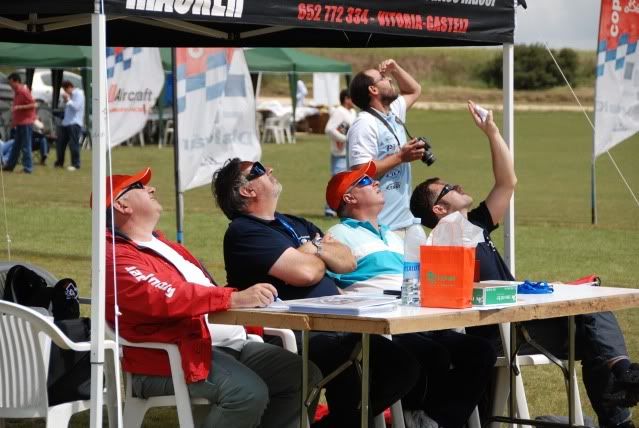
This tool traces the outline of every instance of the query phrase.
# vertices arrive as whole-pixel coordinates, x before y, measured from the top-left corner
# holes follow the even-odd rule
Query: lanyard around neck
[[[377,111],[371,107],[370,107],[365,110],[367,112],[382,122],[388,129],[395,138],[398,145],[398,150],[402,147],[399,139],[394,130],[385,118]],[[395,121],[403,127],[408,137],[412,140],[413,138],[403,121],[396,116],[395,116]]]
[[[277,217],[276,215],[276,220],[284,227],[286,231],[296,242],[299,245],[303,244],[302,240],[295,230],[294,229],[282,216],[278,215]]]

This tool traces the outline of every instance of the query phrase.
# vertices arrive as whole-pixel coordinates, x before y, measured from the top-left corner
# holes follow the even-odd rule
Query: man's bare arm
[[[409,109],[417,100],[421,94],[421,85],[408,73],[392,59],[384,60],[378,67],[378,70],[383,74],[390,74],[396,82],[401,95],[405,98],[406,104],[406,108]]]
[[[415,139],[411,140],[401,147],[400,151],[385,157],[385,158],[374,161],[376,166],[376,179],[381,179],[388,171],[402,163],[406,162],[410,162],[421,159],[425,151],[423,143]],[[356,169],[362,166],[361,164],[351,166],[351,169]]]
[[[292,247],[286,250],[278,259],[269,270],[269,275],[277,278],[292,286],[305,287],[312,286],[321,280],[325,273],[325,264],[320,258],[312,254],[308,254]]]
[[[326,267],[333,272],[338,273],[343,273],[352,272],[357,266],[355,259],[351,251],[348,247],[334,239],[330,234],[326,234],[322,240],[321,249],[318,253],[316,248],[313,250],[320,259],[324,262]]]
[[[490,145],[493,172],[495,181],[493,187],[486,198],[486,205],[490,212],[494,224],[500,223],[507,210],[517,182],[512,155],[493,120],[492,111],[489,111],[485,121],[482,121],[479,115],[474,109],[475,104],[471,101],[468,101],[468,108],[476,124],[484,133],[488,138]]]

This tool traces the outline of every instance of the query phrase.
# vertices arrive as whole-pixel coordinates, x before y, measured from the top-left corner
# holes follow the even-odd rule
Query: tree
[[[514,80],[515,89],[525,89],[532,90],[549,88],[563,84],[564,80],[551,57],[546,51],[545,47],[539,44],[533,45],[519,45],[515,47]],[[558,52],[551,50],[570,84],[574,86],[579,64],[576,52],[572,49],[564,48]],[[502,87],[502,55],[497,55],[479,72],[480,78],[490,86]]]

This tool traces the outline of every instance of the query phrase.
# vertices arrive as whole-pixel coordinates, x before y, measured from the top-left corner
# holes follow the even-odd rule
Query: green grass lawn
[[[569,280],[593,273],[599,274],[605,284],[636,288],[639,277],[639,210],[605,154],[597,160],[599,225],[590,225],[590,167],[592,133],[583,115],[575,113],[520,113],[516,114],[516,166],[519,183],[515,197],[517,277],[538,280]],[[33,174],[3,173],[0,225],[5,236],[0,249],[8,259],[7,240],[11,242],[11,259],[28,261],[44,267],[59,276],[76,278],[83,295],[89,295],[91,270],[91,219],[89,205],[91,163],[90,152],[82,151],[82,169],[76,172],[37,166]],[[462,185],[479,202],[491,186],[491,166],[487,140],[474,126],[466,112],[415,111],[409,114],[408,126],[413,134],[425,136],[431,140],[437,161],[431,168],[416,162],[413,169],[415,183],[434,175]],[[329,143],[323,135],[299,135],[296,145],[267,145],[263,147],[263,162],[273,167],[284,188],[279,207],[281,211],[304,216],[326,230],[334,221],[323,218],[325,186],[329,178]],[[185,243],[201,259],[221,283],[225,278],[221,241],[228,222],[212,201],[209,185],[185,193]],[[159,227],[170,237],[175,237],[175,205],[172,149],[149,147],[118,147],[112,152],[115,173],[130,173],[147,166],[152,166],[158,197],[165,208]],[[559,370],[550,366],[524,369],[531,414],[567,414]],[[612,154],[635,192],[639,191],[639,145],[636,137],[612,149]],[[618,313],[632,358],[639,360],[639,337],[634,332],[639,311],[629,310]],[[147,426],[167,426],[167,420],[176,425],[173,411],[159,411],[147,418]],[[585,414],[594,415],[582,389]],[[499,229],[494,237],[500,247],[501,234]],[[82,426],[82,415],[76,424]]]

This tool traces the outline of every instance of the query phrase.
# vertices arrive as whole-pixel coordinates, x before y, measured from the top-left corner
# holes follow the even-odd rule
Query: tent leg
[[[514,127],[514,44],[503,44],[503,136],[509,148],[514,162],[515,154]],[[515,275],[515,234],[514,211],[514,192],[509,203],[509,207],[503,221],[504,231],[504,245],[505,261],[513,275]]]

